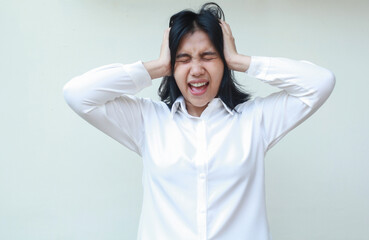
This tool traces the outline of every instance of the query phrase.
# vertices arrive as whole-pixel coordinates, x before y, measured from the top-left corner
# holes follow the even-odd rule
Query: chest
[[[234,178],[238,176],[243,176],[254,169],[256,165],[256,161],[263,152],[260,136],[258,132],[258,123],[251,119],[246,119],[235,116],[226,118],[205,120],[200,118],[188,119],[179,119],[170,122],[164,127],[154,127],[147,135],[144,159],[144,163],[153,175],[155,175],[170,179],[179,177],[183,178],[195,176],[200,172],[206,172],[209,176],[227,178]]]

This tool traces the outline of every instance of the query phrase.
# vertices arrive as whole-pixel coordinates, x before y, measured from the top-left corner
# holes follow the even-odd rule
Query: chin
[[[206,100],[202,100],[198,101],[191,101],[190,104],[195,107],[199,108],[206,107],[210,101]]]

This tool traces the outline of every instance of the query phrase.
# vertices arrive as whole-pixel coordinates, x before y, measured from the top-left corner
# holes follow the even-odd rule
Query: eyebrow
[[[209,52],[205,52],[201,54],[201,57],[208,56],[217,56],[217,53],[212,51],[207,51]]]
[[[201,57],[208,56],[217,56],[217,53],[212,51],[206,51],[208,52],[204,52],[200,54]],[[176,59],[186,57],[190,57],[192,56],[186,53],[181,53],[177,55],[176,58]]]
[[[177,55],[176,58],[176,59],[186,57],[191,57],[189,54],[185,53],[181,53]]]

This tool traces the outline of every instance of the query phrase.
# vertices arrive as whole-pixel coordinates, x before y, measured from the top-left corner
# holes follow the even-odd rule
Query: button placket
[[[207,231],[207,184],[206,180],[207,168],[207,152],[206,129],[205,121],[201,119],[198,125],[197,132],[198,145],[197,158],[198,162],[197,169],[198,184],[197,182],[198,206],[198,214],[197,214],[199,234],[200,234],[200,239],[206,239]]]

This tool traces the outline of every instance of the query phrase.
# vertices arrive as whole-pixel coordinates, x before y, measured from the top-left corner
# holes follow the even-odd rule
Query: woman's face
[[[219,87],[223,76],[224,66],[219,54],[211,42],[207,34],[200,30],[198,30],[193,33],[189,33],[182,38],[177,51],[174,68],[174,76],[177,84],[185,100],[188,113],[194,116],[200,116],[203,111],[211,100],[215,98],[218,93]]]

